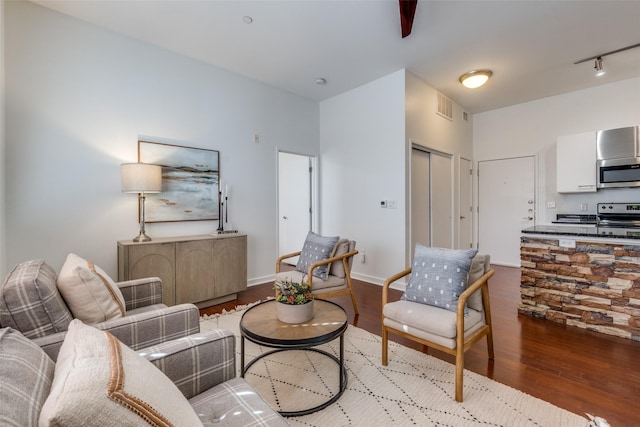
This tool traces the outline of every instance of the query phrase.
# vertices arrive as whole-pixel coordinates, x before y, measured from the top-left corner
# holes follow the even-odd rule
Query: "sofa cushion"
[[[445,309],[456,312],[458,297],[468,287],[468,275],[472,260],[478,249],[459,250],[428,247],[417,244],[415,250],[412,272],[402,299]]]
[[[178,388],[149,361],[118,341],[113,335],[84,324],[78,319],[72,321],[58,356],[51,392],[44,404],[40,417],[40,425],[85,425],[86,419],[91,419],[92,425],[163,426],[202,426],[198,417]]]
[[[328,258],[332,254],[339,239],[339,237],[325,237],[309,231],[305,240],[302,251],[295,269],[305,274],[311,265],[317,262]],[[323,265],[314,269],[312,273],[314,276],[327,281],[329,265]]]
[[[221,424],[240,427],[251,426],[267,426],[272,427],[289,425],[282,417],[269,406],[243,378],[234,378],[218,385],[190,399],[189,402],[198,414],[203,423],[208,426]],[[230,418],[228,413],[234,413]]]
[[[91,262],[73,254],[69,254],[63,266],[57,279],[57,286],[75,318],[79,319],[88,324],[95,324],[108,320],[123,317],[125,313],[125,303],[123,295],[117,286],[102,269]]]
[[[0,405],[2,412],[0,419],[0,424],[8,426],[36,426],[41,409],[49,393],[54,374],[54,363],[38,345],[17,331],[10,328],[2,328],[0,332]]]
[[[56,287],[56,272],[42,260],[32,260],[17,265],[7,276],[0,290],[0,327],[10,327],[19,331],[27,338],[37,338],[60,332],[66,331],[72,316]]]

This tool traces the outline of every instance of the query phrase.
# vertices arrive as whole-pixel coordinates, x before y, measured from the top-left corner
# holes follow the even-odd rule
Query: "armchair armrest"
[[[217,329],[166,342],[158,345],[140,350],[139,353],[150,361],[174,382],[187,399],[191,398],[219,384],[236,377],[235,352],[236,348],[235,337],[232,332],[221,329]]]
[[[91,325],[99,329],[109,331],[124,344],[135,350],[159,344],[167,341],[185,337],[200,332],[199,309],[193,304],[182,304],[128,316]],[[61,332],[33,340],[55,361],[65,336],[67,332]]]
[[[468,298],[479,289],[482,288],[482,295],[484,310],[485,321],[489,324],[491,323],[490,316],[491,316],[488,298],[488,279],[492,277],[495,272],[493,269],[489,269],[485,274],[469,286],[459,297],[456,309],[456,334],[457,348],[461,348],[467,348],[477,341],[477,337],[481,337],[481,330],[476,331],[471,337],[467,337],[467,343],[465,347],[465,320],[464,311]]]
[[[391,276],[384,282],[382,292],[382,304],[383,308],[388,301],[388,290],[391,284],[401,278],[406,276],[412,272],[412,268],[410,267],[402,271]]]
[[[162,303],[162,283],[160,278],[156,277],[150,277],[146,278],[136,279],[116,283],[116,284],[122,293],[125,300],[127,311],[137,308]]]
[[[312,273],[314,269],[320,266],[330,264],[338,260],[342,260],[346,272],[350,271],[348,266],[347,261],[350,257],[354,256],[358,253],[357,249],[344,254],[332,257],[330,257],[312,264],[310,265],[307,273],[308,282],[312,289],[313,274]]]
[[[280,272],[280,266],[282,261],[286,259],[298,256],[302,253],[302,251],[298,251],[296,252],[295,252],[283,255],[277,258],[276,263],[276,274]]]

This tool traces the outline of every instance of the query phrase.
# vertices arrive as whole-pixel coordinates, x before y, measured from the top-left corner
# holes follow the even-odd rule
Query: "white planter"
[[[305,304],[297,305],[293,304],[276,303],[277,316],[280,321],[293,324],[307,322],[314,317],[314,309],[313,300]]]

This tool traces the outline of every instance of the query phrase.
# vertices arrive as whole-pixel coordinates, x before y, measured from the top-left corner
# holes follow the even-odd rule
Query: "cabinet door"
[[[557,158],[557,193],[594,192],[597,190],[596,185],[596,132],[588,132],[579,134],[558,137],[556,146]]]
[[[178,304],[183,303],[195,303],[215,298],[219,294],[216,290],[215,278],[214,259],[214,240],[209,239],[207,240],[197,240],[180,242],[176,244],[176,280],[178,284],[176,291],[176,300]]]
[[[157,244],[149,244],[133,245],[128,248],[129,275],[128,279],[134,279],[150,277],[159,277],[162,281],[162,297],[163,303],[170,306],[176,304],[175,295],[175,269],[174,262],[175,252],[173,243],[159,243]]]
[[[247,253],[246,236],[238,236],[238,237],[219,239],[214,241],[214,254],[213,258],[214,262],[216,292],[217,296],[222,296],[236,293],[247,288]]]

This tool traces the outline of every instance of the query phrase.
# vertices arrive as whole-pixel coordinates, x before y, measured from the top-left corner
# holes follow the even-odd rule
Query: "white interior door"
[[[472,182],[473,178],[472,171],[472,164],[470,160],[464,158],[460,158],[459,167],[459,176],[458,180],[459,186],[459,211],[458,228],[459,232],[458,237],[458,249],[467,249],[472,247],[473,236],[472,225],[473,221],[472,200]]]
[[[278,157],[278,207],[279,229],[279,255],[295,252],[301,250],[308,231],[312,229],[312,158],[302,155],[279,152]],[[286,261],[295,264],[298,257]]]
[[[478,217],[478,248],[480,252],[490,254],[492,263],[516,267],[520,267],[520,242],[521,230],[535,224],[535,160],[533,156],[519,158],[503,159],[479,162],[478,195],[479,212]]]

